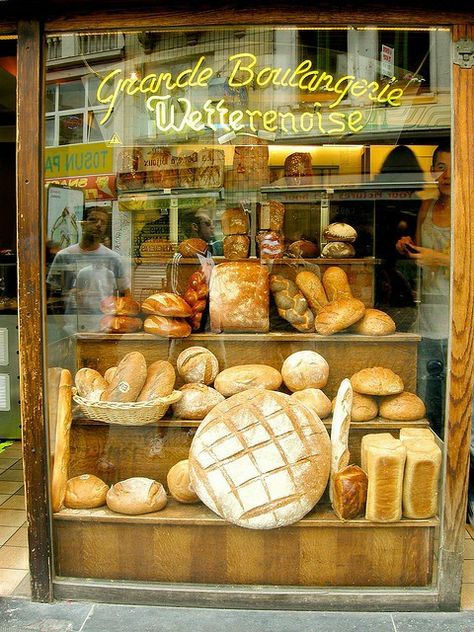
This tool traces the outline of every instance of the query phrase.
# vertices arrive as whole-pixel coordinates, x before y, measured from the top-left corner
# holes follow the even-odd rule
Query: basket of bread
[[[87,418],[111,424],[130,426],[146,425],[157,421],[165,415],[170,405],[178,401],[183,394],[179,391],[174,390],[176,376],[174,368],[169,362],[159,360],[147,366],[144,356],[138,352],[132,352],[124,356],[117,366],[110,367],[103,376],[96,370],[89,368],[81,368],[76,374],[74,400],[82,412]]]

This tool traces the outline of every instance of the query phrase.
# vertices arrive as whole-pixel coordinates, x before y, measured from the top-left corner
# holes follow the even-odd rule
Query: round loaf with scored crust
[[[175,418],[182,419],[201,420],[211,411],[213,407],[224,400],[223,395],[213,388],[202,384],[197,383],[195,384],[186,384],[179,389],[182,395],[180,399],[172,405],[173,413]]]
[[[330,415],[332,410],[332,404],[330,399],[326,396],[322,390],[314,388],[309,388],[294,392],[290,397],[292,400],[296,400],[302,403],[315,412],[321,420]]]
[[[353,332],[365,335],[379,336],[388,335],[394,333],[396,329],[396,324],[390,316],[384,312],[378,309],[368,308],[361,319],[353,326]]]
[[[106,483],[96,476],[91,474],[86,474],[77,476],[68,480],[66,486],[66,492],[64,502],[65,506],[72,509],[89,509],[99,507],[106,504],[106,497],[109,487]]]
[[[338,241],[328,242],[323,248],[321,254],[322,258],[352,258],[356,256],[356,252],[352,244]]]
[[[413,421],[423,419],[426,414],[426,408],[424,402],[416,394],[404,391],[399,394],[385,397],[380,401],[380,416],[387,419],[405,421]]]
[[[272,529],[295,523],[310,511],[322,496],[329,478],[331,452],[330,439],[322,422],[305,406],[282,393],[259,389],[251,389],[231,397],[214,408],[206,417],[197,430],[190,449],[189,460],[191,485],[203,503],[224,519],[238,526],[255,529]]]
[[[355,229],[350,225],[346,223],[338,222],[327,225],[323,231],[323,235],[326,240],[330,242],[354,242],[357,238],[357,233]]]
[[[106,500],[108,508],[115,512],[130,515],[139,515],[161,510],[167,505],[167,496],[162,484],[149,478],[141,477],[133,477],[117,483],[112,486],[107,493]]]
[[[318,353],[310,350],[302,350],[294,353],[287,357],[282,366],[281,372],[285,385],[293,392],[310,388],[319,389],[324,387],[327,383],[329,375],[329,366],[325,358]]]
[[[354,374],[350,379],[353,388],[356,392],[369,395],[382,396],[392,395],[401,393],[404,389],[403,379],[389,368],[381,367],[372,367],[363,369]]]
[[[207,385],[212,384],[219,372],[219,364],[217,358],[212,352],[205,348],[200,346],[193,346],[186,349],[179,354],[176,362],[176,366],[179,374],[185,383],[202,383]]]
[[[189,472],[189,462],[187,459],[178,462],[170,469],[167,475],[167,483],[169,491],[171,494],[178,502],[188,504],[199,502],[199,498],[191,486]]]
[[[227,368],[218,374],[214,382],[214,388],[220,392],[225,397],[229,397],[235,394],[252,388],[259,387],[271,390],[277,390],[282,384],[282,374],[274,368],[270,366],[262,364],[250,364],[248,365],[239,365]]]

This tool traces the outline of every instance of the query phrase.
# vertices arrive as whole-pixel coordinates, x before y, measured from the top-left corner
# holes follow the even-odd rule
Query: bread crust
[[[199,498],[192,487],[190,479],[189,468],[189,461],[188,459],[177,462],[170,470],[167,475],[167,483],[170,494],[180,503],[189,504],[193,504],[199,502]]]
[[[325,306],[318,314],[315,319],[315,328],[318,333],[322,335],[330,335],[337,333],[346,329],[362,318],[365,311],[365,306],[360,300],[353,298],[343,298],[332,302]]]
[[[176,366],[178,373],[185,383],[203,383],[207,385],[212,384],[219,372],[219,363],[215,355],[205,347],[197,346],[193,346],[186,349],[179,354],[176,362]]]
[[[174,418],[183,419],[202,420],[215,406],[224,400],[223,395],[213,388],[201,383],[185,384],[179,390],[182,394],[181,398],[172,405]]]
[[[329,302],[345,298],[349,299],[353,298],[347,275],[343,269],[338,266],[330,266],[324,271],[322,278],[322,282]]]
[[[383,396],[399,394],[403,391],[404,387],[401,377],[388,368],[384,367],[369,367],[361,370],[355,373],[350,379],[353,387],[355,391],[363,394],[379,396]]]
[[[184,318],[192,316],[192,309],[184,299],[178,295],[170,292],[159,292],[148,297],[142,304],[142,311],[146,314],[156,315],[170,317]]]
[[[298,273],[295,280],[297,286],[302,293],[314,315],[317,315],[328,303],[328,299],[322,283],[319,277],[313,272],[304,270],[304,271]]]
[[[280,372],[273,367],[263,364],[250,364],[246,365],[238,365],[225,369],[218,374],[214,382],[214,387],[225,397],[229,397],[237,393],[253,388],[258,387],[270,390],[276,390],[282,385],[282,376]]]
[[[174,318],[155,315],[151,315],[144,320],[144,332],[167,338],[183,338],[189,336],[192,331],[191,325],[183,318]]]
[[[155,398],[170,395],[173,391],[176,379],[176,374],[173,366],[167,361],[158,360],[148,366],[146,379],[136,401],[148,401]]]
[[[133,477],[117,483],[112,486],[107,493],[106,500],[108,508],[115,512],[130,515],[139,515],[158,511],[164,508],[167,503],[167,498],[166,493],[162,484],[149,478],[141,477]]]
[[[113,376],[112,381],[108,384],[101,397],[102,401],[127,402],[134,402],[142,389],[147,376],[147,370],[145,358],[140,352],[131,352],[122,358]]]
[[[302,350],[294,353],[287,357],[282,366],[281,372],[285,384],[291,392],[299,391],[310,388],[319,389],[326,387],[329,375],[329,365],[323,356],[316,352],[309,350]]]
[[[390,316],[381,310],[371,308],[367,308],[363,316],[353,327],[353,331],[358,334],[374,336],[381,336],[393,334],[396,330],[396,324]]]
[[[414,421],[419,419],[423,419],[426,415],[426,408],[424,402],[416,394],[404,391],[399,394],[387,396],[382,398],[380,404],[380,416],[391,420],[410,421]]]

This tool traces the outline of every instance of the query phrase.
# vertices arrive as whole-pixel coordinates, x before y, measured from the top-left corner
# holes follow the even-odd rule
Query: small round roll
[[[167,503],[167,496],[162,484],[149,478],[141,477],[133,477],[117,483],[113,485],[107,493],[106,500],[108,508],[115,512],[131,515],[137,515],[149,513],[163,509]]]
[[[175,464],[169,471],[167,475],[167,483],[170,494],[180,503],[190,504],[199,502],[199,498],[192,487],[190,480],[189,467],[189,461],[186,459]]]
[[[87,474],[77,476],[68,480],[66,486],[66,492],[64,502],[65,506],[72,509],[89,509],[99,507],[106,504],[106,498],[109,488],[107,484],[95,475]]]
[[[311,388],[319,389],[324,387],[327,383],[329,375],[329,366],[326,360],[321,355],[316,352],[308,350],[293,353],[287,357],[283,364],[281,371],[285,385],[293,392]]]
[[[181,352],[177,359],[176,365],[179,374],[185,383],[202,383],[207,385],[212,384],[219,372],[219,364],[217,358],[212,352],[205,348],[200,346],[194,346],[188,348]]]

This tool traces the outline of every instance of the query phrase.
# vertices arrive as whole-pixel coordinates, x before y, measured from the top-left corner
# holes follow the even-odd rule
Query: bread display
[[[390,316],[381,310],[369,308],[365,312],[363,316],[353,327],[353,332],[364,335],[379,336],[388,335],[394,333],[396,329],[396,324]]]
[[[181,338],[189,336],[192,330],[190,324],[183,318],[176,318],[154,315],[145,319],[143,326],[145,332],[161,337],[172,338]]]
[[[174,499],[181,503],[188,504],[199,502],[199,498],[193,489],[190,481],[189,468],[189,462],[187,459],[178,462],[170,469],[167,475],[167,483],[170,494],[172,495]]]
[[[223,263],[214,267],[211,277],[210,286],[210,309],[211,331],[216,332],[269,332],[269,280],[267,268],[256,262],[244,261]]]
[[[297,286],[307,300],[308,304],[314,315],[317,315],[328,303],[328,299],[322,283],[319,277],[314,272],[303,270],[297,274],[295,282]]]
[[[365,513],[367,495],[368,481],[366,473],[357,465],[348,465],[334,474],[332,488],[332,506],[337,516],[342,520],[348,520],[353,519]]]
[[[133,477],[114,484],[107,493],[106,498],[106,502],[109,509],[115,512],[130,515],[139,515],[158,511],[164,508],[167,503],[167,496],[162,484],[149,478],[141,477]]]
[[[330,415],[332,411],[332,404],[329,398],[324,393],[322,390],[313,388],[307,388],[302,390],[293,392],[291,398],[298,401],[306,406],[313,411],[320,419],[324,419]]]
[[[401,519],[402,512],[403,481],[406,456],[406,448],[400,441],[393,439],[374,445],[367,445],[366,462],[366,471],[368,478],[368,484],[366,510],[366,519],[376,522],[394,522]]]
[[[141,308],[143,313],[148,314],[162,316],[184,318],[192,316],[192,309],[184,299],[178,295],[170,292],[159,292],[148,297],[142,304]]]
[[[204,271],[198,270],[191,275],[188,281],[187,288],[183,295],[184,300],[190,305],[192,311],[192,315],[188,320],[193,331],[199,331],[199,330],[203,324],[203,314],[208,302],[209,286]]]
[[[53,512],[59,512],[64,503],[68,475],[68,471],[70,456],[70,433],[72,421],[72,376],[68,370],[62,370],[60,376],[58,392],[56,425],[55,426],[55,441],[54,456],[51,480],[51,499]]]
[[[221,225],[223,234],[227,236],[230,235],[246,235],[249,231],[250,227],[248,214],[242,207],[236,207],[234,208],[227,208],[223,213],[221,217]]]
[[[329,303],[330,302],[340,299],[349,299],[353,298],[352,292],[349,283],[347,276],[343,269],[337,266],[328,266],[322,276],[322,283]]]
[[[283,229],[285,213],[285,207],[281,202],[274,200],[270,200],[257,203],[258,231],[274,231],[278,233],[282,233]]]
[[[424,418],[426,414],[426,408],[423,401],[416,394],[405,391],[398,394],[388,396],[382,398],[380,404],[380,415],[386,419],[404,421],[413,421]]]
[[[175,418],[184,419],[200,420],[204,418],[213,407],[224,400],[224,396],[215,389],[206,385],[201,383],[195,384],[186,384],[179,389],[182,395],[176,403],[172,404],[173,414]]]
[[[349,434],[351,419],[352,398],[353,394],[352,387],[348,379],[344,379],[339,386],[334,407],[331,429],[331,461],[330,484],[329,490],[331,502],[333,498],[333,482],[335,474],[345,467],[349,464],[350,454],[348,446]]]
[[[417,438],[406,440],[402,443],[406,449],[406,460],[403,484],[403,516],[412,519],[427,519],[436,515],[438,508],[438,491],[442,457],[441,449],[433,440],[429,439]]]
[[[330,441],[324,425],[305,407],[284,394],[262,389],[252,389],[233,396],[216,406],[207,416],[197,430],[190,447],[189,460],[191,484],[199,497],[210,509],[229,522],[243,527],[255,529],[270,529],[289,525],[299,520],[315,506],[326,488],[330,467]]]
[[[260,231],[257,235],[256,240],[258,248],[258,254],[263,259],[277,259],[283,256],[285,249],[284,239],[281,233],[274,231]]]
[[[286,157],[284,164],[284,171],[285,177],[295,179],[298,183],[303,178],[310,177],[313,175],[312,168],[312,158],[310,152],[295,152]]]
[[[329,375],[329,366],[326,360],[319,353],[308,350],[303,350],[292,354],[285,359],[282,366],[281,373],[285,384],[290,391],[299,391],[310,388],[317,389],[323,388],[327,383]]]
[[[90,509],[102,506],[106,504],[106,497],[109,487],[106,483],[96,476],[89,474],[84,474],[67,480],[64,504],[65,506],[72,509]]]
[[[148,401],[160,397],[164,397],[170,395],[173,391],[176,379],[175,371],[171,363],[167,361],[158,360],[148,366],[146,378],[145,382],[136,400],[137,401]]]
[[[102,313],[110,315],[121,316],[135,316],[140,313],[140,307],[139,303],[129,296],[120,297],[110,296],[101,300],[99,307]]]
[[[147,376],[147,368],[144,356],[138,352],[131,352],[124,356],[118,365],[113,377],[111,381],[102,393],[101,400],[105,401],[124,402],[134,402],[144,386]]]
[[[300,258],[314,258],[318,257],[319,253],[319,248],[317,244],[308,240],[302,239],[291,243],[287,248],[287,252],[295,257]]]
[[[296,330],[303,332],[314,331],[314,317],[303,295],[298,289],[297,285],[292,281],[280,275],[271,275],[270,284],[272,292],[279,314],[283,319],[288,321]]]
[[[250,238],[246,235],[232,235],[224,237],[223,244],[224,258],[231,260],[245,259],[248,258],[250,246]]]
[[[258,387],[270,390],[276,390],[282,385],[282,376],[279,371],[272,367],[264,364],[251,364],[247,365],[239,365],[227,368],[218,374],[214,382],[214,387],[225,397],[229,397],[237,393],[253,388]]]
[[[315,318],[315,328],[317,332],[322,335],[331,335],[337,333],[346,329],[362,318],[365,312],[365,306],[360,300],[353,298],[343,298],[329,303],[323,308],[319,312]]]
[[[179,374],[185,383],[202,383],[208,385],[213,383],[219,371],[219,364],[215,355],[206,348],[198,346],[193,346],[186,349],[179,354],[176,363],[176,367]]]
[[[402,392],[404,387],[401,377],[388,368],[382,367],[372,367],[363,369],[357,372],[350,378],[353,387],[356,392],[369,395],[382,396],[398,394]]]
[[[100,321],[99,326],[100,332],[111,333],[131,333],[136,332],[142,329],[143,323],[141,319],[139,318],[127,316],[121,316],[105,315]]]
[[[326,241],[331,242],[341,242],[350,243],[354,242],[357,238],[357,232],[353,227],[346,223],[339,222],[335,222],[325,227],[323,231],[323,236]]]
[[[333,242],[328,242],[323,248],[321,252],[321,256],[325,258],[355,258],[356,252],[352,244],[344,242],[335,241]]]
[[[106,379],[96,370],[88,368],[82,368],[75,374],[75,385],[77,390],[77,394],[82,397],[91,400],[100,400],[103,392],[104,392],[108,385]]]
[[[198,256],[198,255],[205,256],[208,250],[208,244],[203,240],[199,238],[191,238],[182,241],[178,247],[178,251],[183,257],[188,258],[192,258]]]

